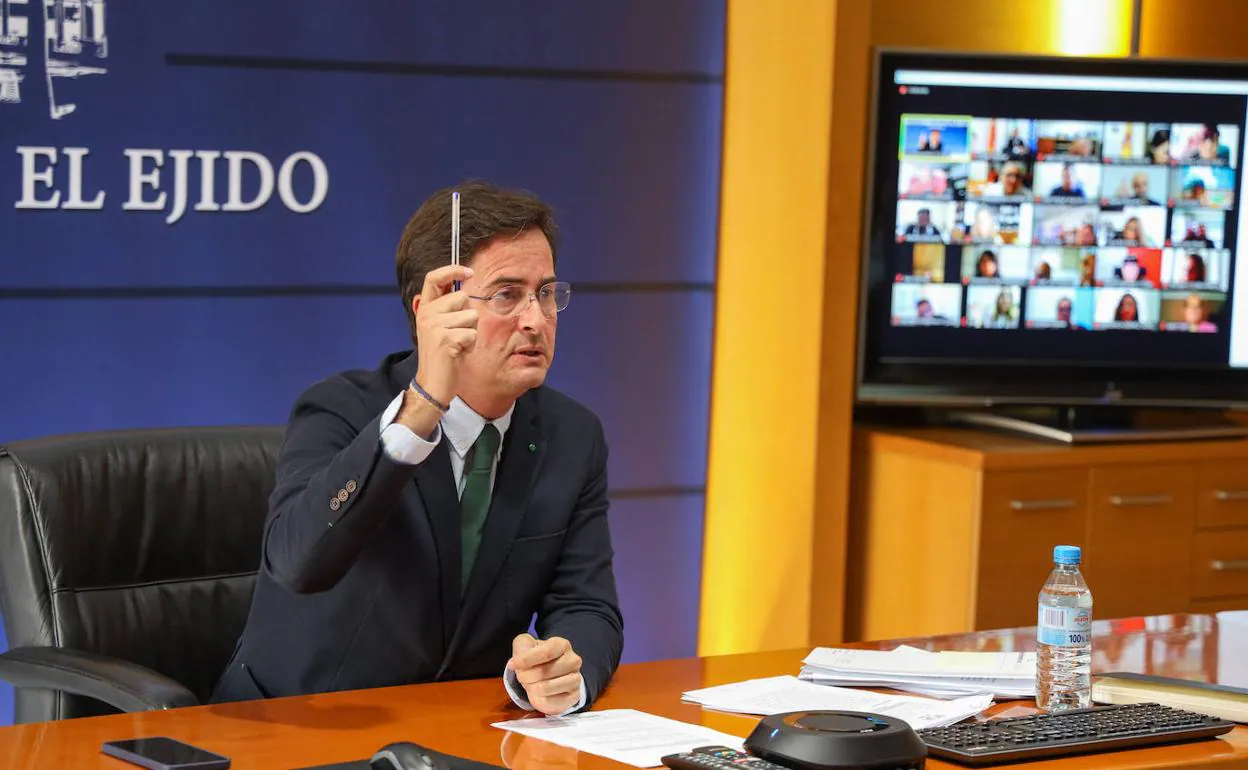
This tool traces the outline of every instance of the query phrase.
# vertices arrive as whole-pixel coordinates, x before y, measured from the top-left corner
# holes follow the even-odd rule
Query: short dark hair
[[[460,192],[460,255],[462,264],[468,265],[475,254],[498,238],[515,236],[532,229],[540,230],[549,242],[553,257],[557,250],[557,229],[552,208],[531,192],[505,189],[484,181],[474,180],[439,190],[426,199],[405,225],[396,250],[396,274],[413,341],[416,342],[415,318],[412,308],[413,300],[422,292],[426,274],[450,263],[451,195],[456,191]]]

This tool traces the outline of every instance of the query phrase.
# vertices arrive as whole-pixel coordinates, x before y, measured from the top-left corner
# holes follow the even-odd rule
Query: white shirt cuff
[[[508,695],[517,706],[525,710],[532,711],[536,710],[529,701],[520,694],[523,690],[514,671],[506,667],[503,677],[503,682]],[[580,694],[579,699],[575,705],[561,713],[548,716],[564,716],[584,708],[587,701],[587,693],[585,681],[583,675],[579,674],[580,680]]]
[[[431,453],[441,438],[441,427],[439,423],[435,430],[431,440],[425,440],[404,425],[394,422],[404,398],[404,393],[400,392],[383,413],[380,423],[380,440],[387,456],[395,463],[409,465],[417,465],[423,462]]]

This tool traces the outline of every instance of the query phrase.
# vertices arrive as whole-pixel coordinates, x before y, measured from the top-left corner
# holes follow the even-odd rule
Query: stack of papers
[[[804,682],[793,676],[777,676],[685,692],[681,699],[715,710],[763,716],[794,711],[815,710],[838,710],[868,712],[905,720],[915,730],[950,725],[977,714],[992,705],[992,695],[981,695],[952,700],[937,700],[856,690]]]
[[[891,651],[862,650],[835,648],[816,648],[803,662],[800,677],[804,681],[824,685],[892,688],[938,698],[954,698],[984,694],[1004,699],[1020,699],[1034,696],[1036,656],[1035,652],[931,652],[908,646],[903,646]]]

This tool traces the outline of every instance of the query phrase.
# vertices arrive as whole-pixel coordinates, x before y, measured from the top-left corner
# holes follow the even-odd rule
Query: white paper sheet
[[[777,676],[685,692],[682,699],[713,709],[737,713],[765,715],[804,710],[841,710],[869,712],[898,718],[907,722],[915,730],[952,724],[979,713],[991,705],[992,695],[980,695],[952,700],[942,700],[878,693],[804,682],[792,676]]]
[[[1034,679],[1036,656],[1035,652],[975,652],[945,651],[918,656],[909,651],[884,651],[821,647],[813,650],[802,662],[809,666],[837,671],[883,674],[958,677],[986,676],[999,678]]]
[[[584,712],[563,717],[514,720],[496,723],[491,726],[642,768],[661,766],[661,758],[665,755],[689,751],[700,746],[721,745],[740,750],[744,740],[700,725],[694,725],[630,709],[608,710]]]
[[[884,687],[936,697],[947,698],[981,694],[990,694],[1005,699],[1020,699],[1034,696],[1034,678],[962,677],[879,674],[837,671],[804,665],[799,674],[799,679],[817,684],[850,687]]]

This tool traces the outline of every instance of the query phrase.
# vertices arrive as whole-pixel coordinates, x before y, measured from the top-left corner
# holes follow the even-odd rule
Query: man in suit
[[[461,187],[461,266],[450,266],[451,191],[436,192],[405,225],[396,256],[398,278],[416,350],[389,355],[376,370],[344,372],[309,387],[296,402],[286,431],[265,529],[262,561],[248,622],[214,696],[217,702],[496,675],[517,705],[554,715],[587,707],[605,688],[620,660],[622,634],[607,517],[607,447],[596,415],[543,383],[553,356],[558,313],[568,305],[571,288],[555,276],[556,229],[551,209],[533,196],[475,182]],[[526,633],[535,614],[537,638]]]

